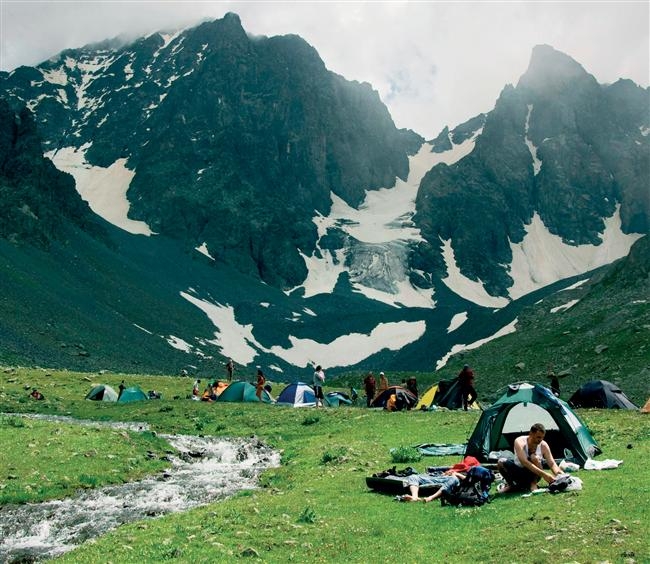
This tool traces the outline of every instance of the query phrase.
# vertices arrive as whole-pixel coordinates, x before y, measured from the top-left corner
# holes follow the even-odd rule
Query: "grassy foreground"
[[[581,411],[604,453],[600,458],[622,459],[625,463],[617,470],[578,473],[584,483],[584,491],[557,495],[497,497],[491,504],[477,509],[456,509],[433,504],[404,504],[367,490],[364,477],[393,465],[389,448],[428,442],[465,442],[479,415],[462,412],[405,412],[392,414],[357,408],[306,410],[251,404],[207,404],[186,399],[192,380],[173,377],[101,375],[19,369],[0,373],[0,413],[36,412],[101,420],[148,422],[154,432],[233,436],[257,435],[283,453],[281,467],[264,473],[260,488],[202,508],[126,525],[61,557],[62,562],[228,562],[251,558],[267,562],[592,562],[650,562],[648,528],[650,417],[636,412]],[[160,469],[163,461],[146,453],[162,454],[168,447],[152,433],[135,434],[33,421],[5,415],[0,422],[0,491],[2,503],[68,495],[78,487],[92,487],[113,481],[129,480]],[[93,384],[101,382],[116,386],[122,378],[147,390],[155,389],[163,393],[163,400],[110,406],[82,400]],[[414,465],[417,469],[456,462],[459,457],[436,457],[398,466]],[[27,386],[38,386],[47,399],[38,402],[27,397]],[[109,441],[115,458],[107,458],[96,448],[97,441]],[[46,476],[57,488],[35,488],[36,476]]]

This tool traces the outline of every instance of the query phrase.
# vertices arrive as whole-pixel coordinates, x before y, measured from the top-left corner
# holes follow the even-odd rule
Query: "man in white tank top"
[[[514,444],[515,460],[502,458],[498,460],[498,469],[508,485],[497,491],[504,493],[511,491],[532,491],[537,489],[539,480],[543,479],[550,485],[562,471],[556,463],[548,445],[544,439],[546,431],[542,423],[535,423],[531,428],[528,435],[521,436],[515,439]],[[548,466],[548,471],[543,468],[543,460]]]

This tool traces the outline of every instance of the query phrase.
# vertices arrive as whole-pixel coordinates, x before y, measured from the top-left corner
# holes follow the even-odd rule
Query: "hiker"
[[[363,384],[365,389],[366,395],[367,407],[370,407],[373,400],[375,396],[376,385],[376,381],[374,376],[372,372],[369,372],[365,378],[364,377]]]
[[[462,406],[464,410],[468,410],[468,406],[474,403],[477,398],[477,393],[474,387],[474,373],[469,366],[466,363],[458,375],[458,380],[460,385],[462,401]]]
[[[316,407],[322,407],[324,398],[322,386],[325,380],[325,374],[320,365],[317,365],[315,369],[313,376],[313,385],[316,402]]]
[[[256,391],[256,395],[261,402],[262,399],[262,394],[264,390],[266,381],[265,377],[261,369],[257,369]]]
[[[392,393],[389,397],[387,401],[384,409],[390,412],[397,411],[397,397],[396,393]]]
[[[389,384],[384,372],[380,372],[379,377],[379,385],[378,389],[377,394],[379,394],[388,389],[389,385]]]
[[[228,382],[232,382],[233,375],[234,371],[234,363],[231,357],[226,365],[226,369],[228,377]]]
[[[411,377],[407,379],[406,384],[406,389],[409,391],[417,398],[419,397],[418,389],[417,385],[417,381],[415,377]]]
[[[45,400],[44,396],[37,388],[33,388],[30,394],[29,394],[33,399],[40,400]]]
[[[556,463],[544,438],[546,433],[544,426],[540,423],[535,423],[531,427],[528,435],[524,435],[515,439],[514,443],[515,459],[500,458],[496,466],[506,482],[505,486],[498,489],[498,493],[506,493],[512,491],[533,491],[537,489],[539,480],[543,478],[547,483],[551,484],[559,474],[564,473]],[[542,461],[546,461],[549,471],[543,470]]]
[[[442,496],[445,491],[450,492],[459,486],[461,480],[465,479],[465,474],[457,471],[452,468],[446,471],[442,474],[414,474],[407,477],[407,482],[410,493],[394,498],[398,501],[406,501],[410,502],[421,501],[430,502]],[[439,486],[439,488],[433,495],[423,498],[419,498],[419,489],[423,486]]]
[[[550,380],[550,388],[552,392],[556,397],[560,397],[560,385],[558,376],[552,371],[551,371],[548,376]]]
[[[118,399],[121,397],[125,389],[126,389],[124,380],[122,380],[118,388]]]
[[[196,379],[193,385],[192,391],[192,395],[193,397],[197,397],[200,395],[200,391],[199,386],[201,382],[201,380],[200,379]]]

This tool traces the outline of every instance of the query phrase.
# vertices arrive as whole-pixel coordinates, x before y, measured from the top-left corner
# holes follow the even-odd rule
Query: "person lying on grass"
[[[551,453],[549,445],[544,440],[546,431],[542,423],[536,423],[530,427],[529,435],[519,436],[514,442],[515,459],[500,458],[496,466],[506,482],[506,486],[498,489],[499,494],[515,491],[533,491],[537,489],[539,480],[543,478],[550,485],[562,471],[556,463]],[[542,461],[546,461],[549,471],[544,470]]]
[[[402,496],[397,496],[395,499],[399,501],[419,501],[430,502],[442,496],[445,491],[451,492],[459,487],[460,481],[466,479],[466,475],[453,469],[445,471],[442,475],[422,474],[415,474],[408,476],[407,481],[410,493]],[[427,497],[419,498],[419,489],[423,486],[439,486],[439,489],[433,494]]]

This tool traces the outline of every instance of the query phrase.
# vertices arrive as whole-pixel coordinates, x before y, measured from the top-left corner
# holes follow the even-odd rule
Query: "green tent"
[[[324,405],[331,407],[338,407],[344,405],[352,405],[352,401],[349,396],[345,393],[336,391],[326,393],[324,400]]]
[[[476,457],[479,461],[486,462],[492,459],[489,454],[507,450],[512,452],[515,438],[529,432],[531,426],[535,423],[542,423],[547,430],[545,438],[555,458],[563,458],[582,465],[589,459],[602,452],[582,420],[571,409],[567,403],[558,398],[547,388],[538,384],[524,383],[510,384],[502,397],[483,412],[468,442],[465,454]]]
[[[218,396],[217,401],[220,402],[256,402],[260,401],[256,394],[256,387],[247,382],[237,381],[232,383]],[[273,401],[269,393],[263,389],[261,402],[270,403]]]
[[[111,387],[107,385],[98,385],[93,387],[90,392],[86,395],[85,399],[96,401],[101,401],[116,402],[118,398],[118,393]]]
[[[138,401],[147,400],[148,397],[138,386],[131,387],[125,388],[117,400],[119,402],[124,403]]]

